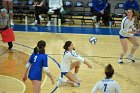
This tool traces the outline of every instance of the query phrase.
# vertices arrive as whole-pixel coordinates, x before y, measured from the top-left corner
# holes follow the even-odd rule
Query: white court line
[[[47,75],[46,74],[43,82],[42,82],[41,87],[41,89],[44,85],[47,79]]]
[[[19,93],[24,93],[26,89],[26,87],[24,83],[20,80],[13,77],[8,76],[4,75],[0,75],[0,77],[5,77],[10,78],[19,82],[23,85],[23,90]]]

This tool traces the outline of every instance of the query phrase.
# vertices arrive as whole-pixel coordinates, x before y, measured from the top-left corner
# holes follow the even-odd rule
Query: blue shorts
[[[125,37],[121,35],[119,35],[119,38],[122,39],[128,38],[130,37]]]
[[[63,79],[63,75],[64,76],[69,72],[61,72],[61,76]]]
[[[42,79],[42,69],[36,69],[33,67],[31,67],[29,71],[28,78],[31,80],[37,80],[41,81]]]

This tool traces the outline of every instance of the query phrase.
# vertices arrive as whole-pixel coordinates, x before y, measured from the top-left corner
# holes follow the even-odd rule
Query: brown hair
[[[106,78],[111,78],[113,76],[114,72],[114,70],[111,64],[108,64],[108,65],[105,69]]]
[[[46,42],[42,40],[41,40],[39,41],[38,41],[37,45],[34,49],[34,53],[37,54],[37,53],[42,54],[46,53],[45,52],[45,49],[44,49],[46,45]]]
[[[64,51],[67,51],[69,46],[70,46],[72,42],[70,41],[66,41],[64,46],[62,47],[66,50]]]
[[[129,9],[126,11],[131,10],[133,14],[132,18],[133,16],[135,18],[134,21],[134,25],[138,30],[140,26],[139,21],[139,13],[133,9]]]

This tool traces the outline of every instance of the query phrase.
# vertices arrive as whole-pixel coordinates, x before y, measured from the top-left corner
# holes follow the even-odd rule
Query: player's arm
[[[81,61],[79,62],[83,63],[89,67],[87,68],[92,68],[92,66],[82,57],[76,53],[75,52],[74,50],[73,53],[70,54],[71,57],[76,60]]]
[[[44,57],[43,63],[43,67],[44,65],[43,69],[47,75],[50,79],[53,85],[54,83],[54,79],[50,72],[48,68],[48,58],[46,54]]]
[[[95,93],[99,90],[98,85],[100,83],[97,82],[95,86],[93,88],[91,92],[91,93]]]
[[[27,79],[27,74],[29,69],[31,65],[30,61],[29,63],[28,61],[25,67],[26,67],[23,78],[24,83]]]
[[[25,67],[26,67],[23,78],[24,83],[27,79],[27,74],[30,67],[33,61],[34,57],[33,53],[30,57],[28,62],[27,62]]]

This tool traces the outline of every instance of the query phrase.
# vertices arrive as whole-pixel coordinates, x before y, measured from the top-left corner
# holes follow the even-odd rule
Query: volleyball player
[[[71,41],[67,41],[66,43],[65,41],[65,44],[63,48],[65,49],[64,56],[63,54],[63,59],[61,65],[61,77],[60,75],[59,79],[57,83],[57,86],[61,86],[59,85],[64,82],[65,83],[69,84],[74,87],[79,87],[80,85],[80,80],[76,77],[78,76],[76,76],[79,70],[81,62],[82,63],[83,63],[87,65],[89,67],[87,68],[92,68],[91,64],[90,64],[82,57],[75,52],[73,44]],[[65,76],[70,80],[67,80],[67,81],[63,79],[63,76]],[[72,72],[69,72],[73,69],[75,69],[74,75]],[[74,58],[76,61],[73,61]]]
[[[118,82],[112,79],[113,73],[114,75],[114,70],[111,64],[107,64],[109,65],[105,68],[105,75],[106,75],[105,79],[101,80],[98,82],[96,84],[93,88],[91,92],[92,93],[97,93],[97,91],[100,91],[102,93],[121,93],[121,92]]]
[[[131,42],[133,45],[133,46],[129,55],[128,58],[130,61],[135,62],[134,58],[133,57],[133,56],[135,52],[139,46],[139,44],[135,36],[134,35],[140,31],[137,31],[138,27],[137,29],[136,25],[139,24],[137,20],[136,19],[137,16],[135,11],[131,9],[128,9],[127,11],[127,15],[122,21],[121,25],[121,29],[119,33],[120,39],[120,40],[122,47],[123,51],[121,52],[120,57],[118,61],[118,63],[123,63],[122,57],[123,59],[123,57],[126,53],[128,48],[128,44],[127,40]]]
[[[13,0],[2,0],[3,5],[4,9],[5,7],[9,13],[10,17],[10,25],[14,25],[13,20]]]
[[[33,88],[33,93],[40,93],[40,89],[42,77],[42,67],[43,69],[46,73],[47,75],[51,80],[52,84],[54,84],[54,80],[51,74],[50,73],[49,69],[48,68],[48,61],[46,53],[45,55],[45,50],[46,42],[42,40],[40,40],[37,44],[37,45],[34,49],[34,51],[32,55],[31,55],[29,60],[26,65],[26,68],[25,73],[23,79],[24,83],[27,79],[27,73],[29,68],[30,68],[29,72],[28,77],[32,82]]]

